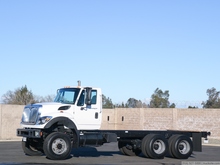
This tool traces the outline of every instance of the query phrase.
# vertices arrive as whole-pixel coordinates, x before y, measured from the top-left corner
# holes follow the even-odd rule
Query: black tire
[[[124,155],[125,155],[123,148],[124,146],[124,142],[120,141],[118,141],[118,148],[120,152]]]
[[[54,160],[63,160],[69,157],[72,149],[71,141],[69,136],[63,133],[55,132],[47,136],[44,142],[43,147],[44,153],[46,154],[47,158]]]
[[[182,135],[178,135],[174,137],[171,144],[171,151],[174,157],[180,159],[186,159],[191,156],[193,149],[193,144],[191,140],[188,136]]]
[[[38,150],[36,146],[40,144],[37,143],[32,141],[34,140],[32,140],[27,138],[26,141],[22,141],[22,148],[25,154],[31,156],[41,156],[43,155],[43,151],[42,153],[39,149]]]
[[[125,155],[130,156],[138,156],[141,152],[141,150],[137,149],[130,149],[126,146],[123,147],[123,153],[124,151]]]
[[[145,138],[144,140],[143,138],[144,142],[142,145],[142,150],[143,154],[147,157],[149,156],[150,158],[157,159],[163,159],[165,155],[166,156],[168,149],[168,142],[166,138],[161,135],[157,134],[148,134]]]
[[[172,147],[173,139],[177,137],[175,136],[179,136],[177,135],[172,135],[168,140],[169,150],[169,154],[171,157],[175,157],[174,156],[172,152]]]
[[[146,149],[148,136],[147,134],[142,140],[141,147],[142,152],[145,157],[149,158],[149,156]]]
[[[118,147],[121,153],[128,156],[138,156],[141,152],[141,150],[137,149],[133,149],[131,145],[131,144],[121,141],[118,142]]]

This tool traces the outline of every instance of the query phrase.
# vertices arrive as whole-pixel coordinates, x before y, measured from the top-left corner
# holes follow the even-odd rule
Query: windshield
[[[57,93],[57,95],[54,101],[55,102],[59,102],[67,104],[75,104],[75,102],[79,93],[80,89],[81,88],[61,88],[63,89],[59,89]]]

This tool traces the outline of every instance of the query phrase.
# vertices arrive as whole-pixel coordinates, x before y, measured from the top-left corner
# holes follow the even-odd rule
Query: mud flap
[[[192,133],[193,148],[193,151],[196,151],[201,152],[202,150],[202,133],[200,132],[195,132],[197,133]]]

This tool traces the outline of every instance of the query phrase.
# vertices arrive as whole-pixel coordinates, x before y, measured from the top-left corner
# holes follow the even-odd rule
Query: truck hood
[[[41,111],[45,111],[49,112],[61,110],[68,110],[71,106],[71,104],[66,104],[55,102],[45,102],[41,103],[37,103],[32,105],[35,106],[40,106],[41,108],[40,112]]]

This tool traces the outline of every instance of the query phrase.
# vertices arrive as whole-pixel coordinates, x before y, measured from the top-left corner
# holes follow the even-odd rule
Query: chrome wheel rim
[[[166,147],[164,141],[162,140],[156,140],[153,144],[153,151],[157,154],[161,154],[165,151]]]
[[[60,155],[66,152],[67,150],[67,146],[66,142],[62,139],[60,138],[58,138],[54,140],[52,144],[52,150],[55,154]]]
[[[190,150],[190,145],[186,140],[182,140],[178,145],[178,149],[181,154],[187,154]]]

